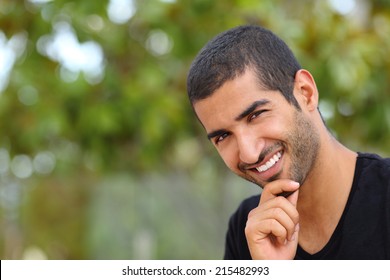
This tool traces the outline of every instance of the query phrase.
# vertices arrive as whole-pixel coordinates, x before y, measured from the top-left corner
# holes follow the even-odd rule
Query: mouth
[[[283,149],[270,153],[259,165],[258,165],[251,168],[252,171],[255,172],[257,178],[264,182],[270,182],[278,178],[280,175],[282,171],[282,161],[284,153]]]
[[[274,166],[279,161],[282,156],[283,151],[279,151],[277,152],[263,164],[255,168],[259,173],[261,173],[265,172]]]

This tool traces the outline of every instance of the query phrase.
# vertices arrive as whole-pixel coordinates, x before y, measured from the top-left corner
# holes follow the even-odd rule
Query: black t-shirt
[[[358,155],[352,188],[345,208],[338,224],[328,243],[318,252],[314,254],[310,254],[303,250],[299,245],[296,254],[295,259],[301,259],[305,260],[314,259],[340,259],[355,260],[360,259],[369,260],[390,259],[390,159],[384,159],[374,154],[358,153]],[[243,201],[235,213],[230,218],[226,241],[224,259],[251,259],[244,231],[248,214],[252,209],[258,206],[260,196],[258,195],[249,198]]]

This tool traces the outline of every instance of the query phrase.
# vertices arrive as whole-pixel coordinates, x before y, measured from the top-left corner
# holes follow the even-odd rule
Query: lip
[[[283,149],[279,149],[277,150],[273,151],[275,152],[270,153],[265,157],[261,163],[257,164],[254,168],[260,167],[260,166],[265,164],[267,162],[275,155],[279,152],[282,154],[283,157]]]
[[[256,173],[256,177],[260,177],[262,181],[268,181],[273,177],[279,173],[280,173],[281,168],[283,159],[284,159],[284,151],[285,150],[281,149],[273,152],[266,156],[263,161],[255,166],[251,167],[250,170],[255,173]],[[260,172],[255,168],[257,168],[263,165],[271,159],[276,153],[280,152],[281,156],[277,162],[271,167],[265,171],[261,172]]]

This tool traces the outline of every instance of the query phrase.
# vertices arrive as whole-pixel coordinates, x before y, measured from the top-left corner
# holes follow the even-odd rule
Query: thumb
[[[293,246],[295,249],[295,251],[298,244],[299,238],[299,236],[298,238],[300,226],[298,222],[295,227],[294,232],[290,238],[287,242],[289,246]]]
[[[291,247],[292,246],[296,249],[298,245],[298,236],[300,227],[299,222],[295,225],[295,227],[294,231],[289,239],[289,243]],[[298,200],[299,194],[299,189],[298,189],[287,198],[290,203],[296,208]]]
[[[288,196],[287,200],[291,203],[296,207],[297,205],[299,194],[299,189],[297,189],[297,190],[293,192],[290,196]]]

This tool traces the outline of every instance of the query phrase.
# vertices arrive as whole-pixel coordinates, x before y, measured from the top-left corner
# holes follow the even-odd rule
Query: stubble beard
[[[270,147],[263,151],[259,157],[259,161],[268,154],[282,147],[284,156],[289,153],[291,164],[287,173],[287,178],[300,183],[302,185],[315,166],[320,148],[320,136],[313,123],[300,111],[295,111],[294,118],[293,128],[286,133],[285,141],[279,141]],[[255,178],[246,172],[244,172],[244,168],[239,168],[243,173],[239,175],[245,179],[254,183],[263,188],[265,184],[281,178],[283,170],[268,179],[267,182],[260,182]]]
[[[295,112],[295,128],[288,137],[290,140],[293,146],[291,158],[291,166],[289,171],[289,175],[292,180],[299,182],[301,186],[310,174],[313,170],[316,165],[319,152],[320,148],[320,138],[319,133],[314,125],[304,114],[300,112]]]

